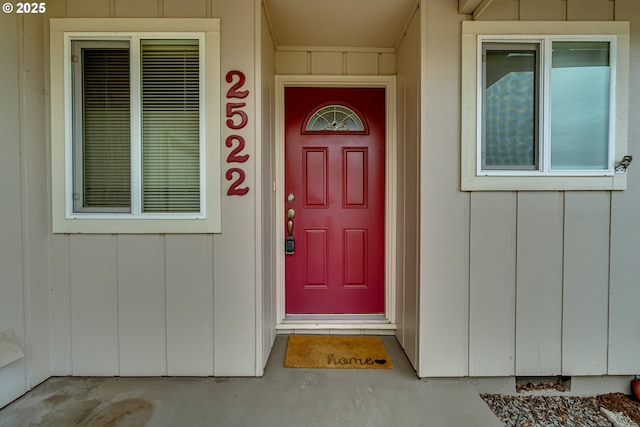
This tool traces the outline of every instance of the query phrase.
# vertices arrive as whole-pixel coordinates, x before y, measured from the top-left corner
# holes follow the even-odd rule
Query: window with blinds
[[[143,212],[198,212],[200,205],[199,101],[199,55],[197,41],[184,41],[174,42],[163,40],[142,41],[141,51],[142,97],[142,166]]]
[[[76,174],[74,196],[76,211],[121,212],[129,212],[131,203],[131,188],[130,157],[131,149],[129,51],[127,43],[111,43],[98,47],[88,47],[86,43],[78,43],[79,55],[75,55],[74,60],[82,69],[82,78],[76,86],[81,103],[77,117],[79,124],[75,154]]]
[[[199,40],[185,39],[170,40],[150,39],[119,41],[74,41],[72,45],[74,66],[74,133],[73,154],[74,168],[74,212],[148,214],[201,213],[201,121],[200,82],[201,76]],[[132,58],[139,58],[139,63],[132,64]]]

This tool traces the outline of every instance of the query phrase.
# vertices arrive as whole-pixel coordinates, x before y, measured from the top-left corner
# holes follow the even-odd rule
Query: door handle
[[[289,255],[294,253],[294,249],[293,224],[293,219],[295,216],[295,210],[290,207],[287,211],[287,219],[288,217],[287,225],[287,229],[288,233],[287,237],[285,241],[285,254]]]

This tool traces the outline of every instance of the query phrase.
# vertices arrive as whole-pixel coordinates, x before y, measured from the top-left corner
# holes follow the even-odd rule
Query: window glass
[[[630,22],[599,21],[576,23],[553,21],[536,22],[524,21],[467,21],[462,23],[461,100],[461,189],[465,191],[626,190],[627,177],[622,168],[615,168],[616,162],[628,153],[628,127]]]
[[[609,55],[609,42],[575,42],[553,41],[551,88],[551,170],[603,170],[608,168],[610,76]]]
[[[317,110],[308,121],[305,130],[308,131],[365,131],[364,124],[356,112],[342,105],[328,105]]]
[[[484,94],[483,165],[483,169],[534,169],[537,164],[537,116],[536,112],[537,98],[537,60],[538,54],[536,45],[510,44],[485,44],[483,57],[484,65],[483,88]]]
[[[221,119],[220,20],[215,18],[124,19],[118,18],[53,18],[49,21],[51,100],[50,140],[52,229],[54,233],[221,233],[221,159]]]
[[[199,88],[199,51],[197,40],[187,41],[154,40],[141,42],[142,104],[142,212],[200,212],[200,156],[199,117],[200,113]]]
[[[76,161],[76,170],[74,184],[75,211],[129,211],[131,198],[130,163],[130,101],[129,48],[119,48],[87,47],[78,50],[83,71],[79,86],[82,96],[77,99],[82,102],[77,132],[81,134],[75,146],[74,155]]]
[[[132,97],[130,59],[132,55],[128,41],[73,41],[74,54],[81,57],[74,72],[75,90],[74,105],[76,129],[74,135],[74,211],[90,213],[133,212],[137,203],[143,213],[197,213],[201,211],[200,130],[200,64],[198,40],[153,40],[140,40],[140,93]],[[139,106],[140,116],[132,118],[142,132],[139,138],[131,121],[131,113],[134,105]],[[140,164],[132,158],[131,152],[141,152]],[[140,183],[141,190],[136,192],[132,188]]]

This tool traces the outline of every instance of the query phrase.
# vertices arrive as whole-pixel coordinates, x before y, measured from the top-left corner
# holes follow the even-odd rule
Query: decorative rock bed
[[[636,427],[640,425],[640,404],[621,393],[613,393],[604,395],[591,397],[561,396],[505,395],[487,394],[480,395],[505,426],[510,427],[573,427]],[[610,414],[623,414],[623,416]]]

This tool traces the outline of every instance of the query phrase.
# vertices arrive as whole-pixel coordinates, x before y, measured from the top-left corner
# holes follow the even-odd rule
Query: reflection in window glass
[[[551,169],[556,170],[599,170],[608,168],[609,124],[609,89],[610,85],[609,42],[553,42],[553,49],[551,83]]]
[[[484,63],[483,88],[484,92],[483,169],[534,169],[537,164],[537,118],[536,114],[537,96],[537,76],[536,72],[538,51],[536,45],[514,44],[484,44]]]

